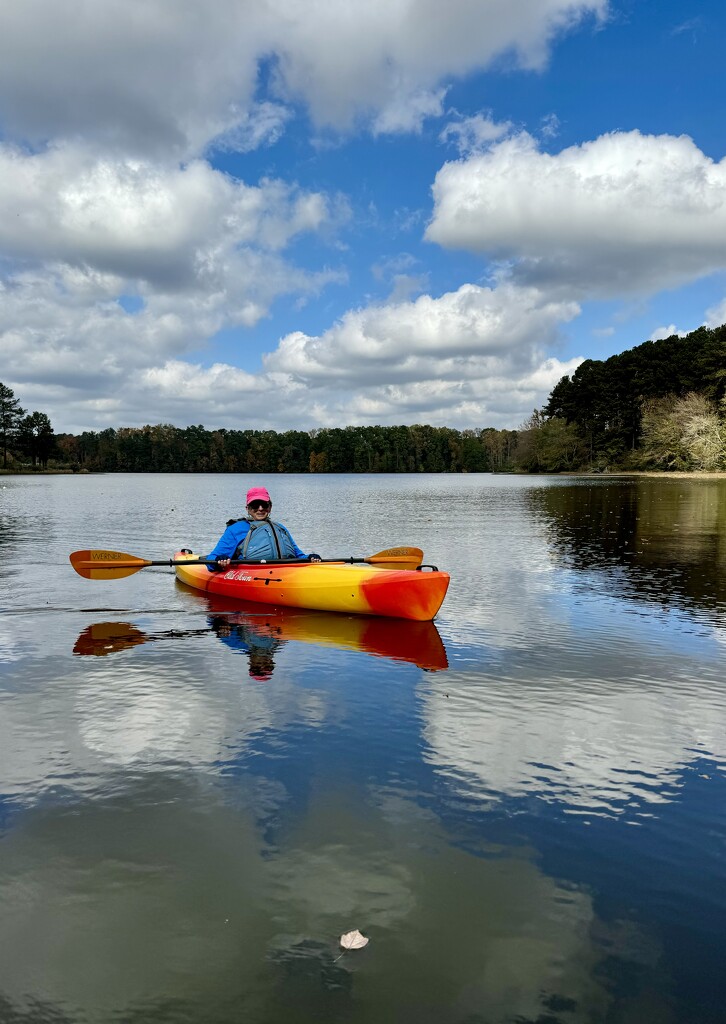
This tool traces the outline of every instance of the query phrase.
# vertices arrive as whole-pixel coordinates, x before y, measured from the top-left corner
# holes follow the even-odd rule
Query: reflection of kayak
[[[123,622],[99,622],[86,627],[79,635],[73,648],[73,655],[85,655],[103,656],[159,639],[181,639],[208,634],[211,630],[207,628],[184,630],[171,630],[150,634],[144,632],[134,625]]]
[[[258,604],[235,602],[233,611],[228,599],[195,592],[214,625],[207,628],[146,633],[130,623],[116,622],[95,623],[85,628],[78,637],[73,649],[73,654],[104,656],[148,642],[185,639],[216,633],[220,638],[242,628],[247,641],[245,651],[271,643],[279,645],[291,640],[334,648],[358,651],[393,660],[408,662],[431,671],[446,669],[448,665],[445,649],[435,625],[431,622],[418,622],[356,616],[346,616],[324,612],[266,607]]]
[[[448,663],[445,648],[435,624],[429,621],[408,621],[356,615],[347,616],[320,611],[291,608],[264,608],[257,604],[235,601],[233,610],[229,600],[218,595],[206,594],[204,599],[210,613],[216,616],[222,615],[231,623],[245,621],[256,635],[315,644],[327,647],[359,651],[390,659],[408,662],[429,670],[447,669]]]
[[[389,569],[374,565],[299,562],[290,565],[271,564],[239,565],[224,572],[210,573],[205,565],[176,565],[176,573],[179,580],[198,590],[236,599],[279,606],[426,621],[432,620],[441,606],[449,584],[449,574],[439,571]],[[174,555],[174,560],[195,559],[199,556],[180,552]]]

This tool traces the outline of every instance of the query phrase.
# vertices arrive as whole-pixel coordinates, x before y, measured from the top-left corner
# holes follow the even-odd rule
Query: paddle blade
[[[416,547],[402,546],[394,548],[385,549],[364,559],[366,563],[380,566],[384,568],[399,569],[416,569],[423,561],[423,550]]]
[[[122,578],[133,574],[151,563],[147,561],[125,553],[103,550],[84,550],[71,553],[69,557],[72,566],[77,573],[87,579],[97,579],[104,580]]]
[[[85,655],[103,656],[144,643],[149,637],[131,624],[119,622],[103,622],[90,625],[80,633],[73,648],[73,655]]]

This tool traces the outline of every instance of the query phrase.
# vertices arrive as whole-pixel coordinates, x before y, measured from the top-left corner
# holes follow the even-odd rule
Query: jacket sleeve
[[[212,551],[203,557],[209,560],[213,560],[219,558],[231,558],[240,543],[244,538],[249,530],[249,524],[245,522],[233,524],[227,528]],[[207,567],[210,572],[218,571],[215,566],[209,565]]]

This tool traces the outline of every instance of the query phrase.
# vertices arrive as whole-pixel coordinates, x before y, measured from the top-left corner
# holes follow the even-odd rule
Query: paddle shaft
[[[149,566],[205,565],[226,571],[228,566],[244,566],[306,565],[320,564],[298,559],[232,559],[224,566],[220,566],[218,560],[203,558],[173,558],[161,560],[146,560],[127,553],[102,549],[75,551],[68,557],[76,572],[88,579],[104,579],[123,578]],[[423,555],[421,549],[404,546],[388,549],[366,557],[348,557],[319,560],[326,563],[363,563],[386,568],[416,569],[421,563]]]
[[[218,560],[202,559],[176,559],[156,560],[132,559],[130,560],[79,560],[73,563],[75,568],[92,569],[103,569],[142,568],[154,566],[172,567],[178,565],[216,565]],[[377,561],[374,555],[372,559],[361,557],[346,557],[321,559],[315,563],[308,563],[306,559],[263,559],[259,560],[243,559],[231,559],[227,564],[232,566],[241,565],[281,565],[335,563],[368,563]],[[399,562],[403,564],[410,564],[412,560],[410,556],[395,556],[382,559],[388,562]]]

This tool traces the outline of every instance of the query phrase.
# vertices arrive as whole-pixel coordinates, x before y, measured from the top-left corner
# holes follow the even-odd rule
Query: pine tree
[[[20,407],[19,402],[10,388],[0,382],[0,444],[3,456],[3,468],[7,468],[7,455],[17,435],[20,420],[25,414],[25,410]]]
[[[21,419],[18,426],[17,437],[18,446],[22,451],[32,462],[33,466],[39,465],[43,468],[47,467],[48,460],[53,451],[55,444],[55,438],[51,422],[45,413],[36,411]]]

